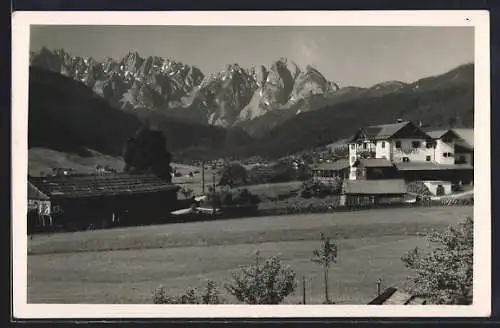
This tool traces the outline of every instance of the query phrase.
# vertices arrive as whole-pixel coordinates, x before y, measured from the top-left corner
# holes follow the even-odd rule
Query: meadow
[[[306,303],[321,303],[323,299],[322,269],[310,261],[313,249],[319,246],[319,236],[321,232],[332,237],[339,244],[339,262],[332,267],[329,284],[331,297],[338,304],[366,304],[376,296],[376,280],[381,277],[384,287],[402,287],[408,274],[400,259],[405,252],[414,246],[427,247],[420,235],[431,229],[441,229],[473,214],[473,207],[405,208],[321,214],[278,216],[138,227],[54,234],[37,235],[28,241],[28,303],[152,303],[153,288],[163,285],[174,295],[189,287],[202,287],[208,278],[220,285],[230,282],[231,274],[241,266],[253,263],[256,250],[264,257],[279,255],[285,265],[289,265],[296,271],[298,280],[306,279]],[[298,303],[302,298],[300,284],[296,292],[287,298],[285,303]],[[228,302],[235,302],[222,287],[221,292]]]

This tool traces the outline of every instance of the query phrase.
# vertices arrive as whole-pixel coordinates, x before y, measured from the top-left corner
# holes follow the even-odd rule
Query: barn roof
[[[393,287],[389,287],[382,293],[377,297],[370,302],[369,305],[383,305],[381,304],[388,305],[425,305],[425,298],[420,297],[411,295],[405,292]]]
[[[28,181],[27,187],[28,189],[28,199],[31,200],[49,200],[49,197],[38,189],[37,187],[30,182]]]
[[[331,163],[324,163],[318,164],[314,167],[312,168],[313,170],[330,171],[339,171],[345,169],[349,167],[349,161],[346,159],[341,159]]]
[[[169,191],[173,191],[179,189],[174,184],[167,182],[153,175],[112,174],[100,176],[73,176],[51,177],[34,177],[30,179],[33,184],[44,193],[52,198],[76,198],[101,197],[121,195],[140,194]]]
[[[388,179],[384,180],[378,179],[376,180],[346,180],[344,183],[344,190],[345,194],[368,195],[387,195],[391,194],[396,195],[401,195],[407,192],[405,181],[400,179]]]
[[[363,159],[364,158],[357,160],[357,164],[366,167],[377,167],[375,168],[382,167],[393,167],[393,165],[390,161],[385,158],[369,158]]]
[[[403,171],[418,171],[423,170],[421,171],[438,170],[456,170],[469,169],[473,169],[472,165],[468,164],[440,164],[433,162],[400,162],[395,164],[398,170]]]

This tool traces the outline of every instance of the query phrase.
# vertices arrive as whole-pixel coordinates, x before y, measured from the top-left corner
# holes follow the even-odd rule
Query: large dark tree
[[[219,185],[224,185],[232,187],[247,184],[248,182],[248,175],[247,171],[241,164],[237,163],[230,163],[223,168],[220,173],[221,177],[220,180]]]
[[[160,131],[153,130],[147,127],[145,127],[138,130],[134,136],[127,140],[124,152],[125,167],[124,171],[131,173],[149,173],[154,174],[166,181],[171,182],[172,176],[172,169],[170,165],[172,156],[166,149],[166,141],[162,132]]]

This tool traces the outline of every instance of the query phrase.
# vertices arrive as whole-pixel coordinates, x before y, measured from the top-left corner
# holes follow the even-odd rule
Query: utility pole
[[[302,304],[304,304],[305,306],[306,302],[306,291],[305,280],[305,276],[303,276],[302,279],[303,295],[303,300]]]
[[[202,175],[202,195],[205,195],[205,160],[202,160],[202,173],[201,171]]]
[[[216,186],[216,181],[215,172],[212,172],[212,181],[213,179],[212,184],[214,194],[216,190],[216,188],[215,190]]]
[[[377,295],[380,296],[381,292],[381,282],[382,282],[381,278],[378,278],[377,283]]]

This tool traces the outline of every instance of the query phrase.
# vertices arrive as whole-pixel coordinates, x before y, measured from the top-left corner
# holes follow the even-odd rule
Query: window
[[[426,161],[431,161],[431,156],[426,156]]]
[[[355,150],[356,145],[355,144],[351,144],[351,149],[354,150]]]
[[[395,143],[395,147],[398,149],[402,148],[401,147],[401,141],[396,141]]]
[[[410,161],[408,157],[404,157],[402,158],[403,162],[409,162]]]
[[[427,142],[426,143],[426,148],[429,149],[433,148],[434,146],[433,142],[429,141]]]
[[[448,155],[448,157],[454,157],[454,154],[449,152]]]
[[[385,148],[385,141],[382,141],[381,146],[381,148]]]
[[[363,148],[366,149],[367,149],[367,142],[364,142],[363,144]]]
[[[356,157],[354,156],[352,156],[351,159],[351,163],[354,163],[356,161]]]
[[[420,146],[420,142],[418,141],[412,141],[412,147],[415,148],[419,148]]]
[[[460,164],[461,163],[465,163],[466,161],[465,156],[460,156],[459,159]]]

